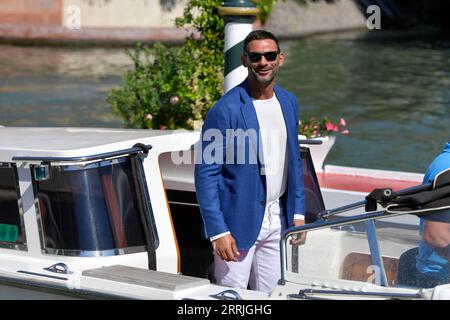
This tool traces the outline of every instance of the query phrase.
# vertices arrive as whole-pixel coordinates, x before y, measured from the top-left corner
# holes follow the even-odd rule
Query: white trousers
[[[214,254],[214,273],[217,284],[237,288],[247,289],[248,284],[252,290],[262,291],[268,293],[272,292],[281,276],[280,261],[279,242],[281,233],[286,227],[284,218],[280,217],[280,212],[279,201],[277,200],[266,205],[264,218],[259,235],[254,245],[247,251],[239,250],[240,254],[238,257],[238,262],[228,262],[223,260],[216,254]]]

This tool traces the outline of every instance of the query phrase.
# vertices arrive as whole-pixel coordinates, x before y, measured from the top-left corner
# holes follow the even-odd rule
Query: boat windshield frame
[[[40,163],[30,164],[30,168],[32,176],[32,182],[38,230],[41,246],[41,252],[45,254],[66,256],[87,257],[100,257],[146,252],[147,248],[144,234],[144,245],[98,250],[85,250],[58,248],[50,248],[46,247],[44,229],[40,207],[38,192],[38,184],[35,175],[35,168],[42,164],[50,165],[64,171],[76,170],[80,171],[89,169],[107,163],[112,166],[128,158],[132,162],[132,156],[139,157],[140,153],[135,150],[132,152],[126,152],[133,149],[126,149],[122,154],[119,152],[115,153],[101,154],[87,157],[61,158],[47,158]],[[138,178],[138,183],[142,183],[144,187],[143,189],[145,194],[137,196],[137,201],[146,201],[148,205],[138,206],[144,208],[144,213],[151,222],[151,231],[154,250],[159,246],[159,238],[157,232],[153,211],[147,187],[147,183],[143,168],[143,161],[138,161],[141,170],[137,170]],[[33,162],[40,160],[37,158],[33,158]],[[137,193],[138,188],[135,185]]]
[[[17,202],[19,217],[21,233],[22,241],[19,243],[11,243],[3,241],[0,241],[0,248],[13,249],[23,251],[28,251],[26,232],[25,226],[24,215],[23,203],[19,183],[19,179],[18,174],[17,167],[16,163],[10,162],[0,162],[0,168],[13,168],[15,189],[17,198]]]

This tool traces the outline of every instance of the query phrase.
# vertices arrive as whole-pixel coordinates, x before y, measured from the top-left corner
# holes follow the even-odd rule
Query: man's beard
[[[256,70],[251,68],[250,67],[251,72],[258,83],[264,85],[270,84],[275,78],[277,74],[277,68],[274,68],[270,70],[268,70],[272,72],[268,78],[260,76]]]

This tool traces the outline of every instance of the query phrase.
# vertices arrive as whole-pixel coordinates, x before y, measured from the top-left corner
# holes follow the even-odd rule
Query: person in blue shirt
[[[450,283],[450,210],[425,215],[420,218],[420,231],[421,239],[418,254],[416,257],[416,266],[418,273],[417,281],[416,285],[419,287],[428,288],[434,287],[441,284]],[[436,175],[445,170],[450,168],[450,142],[447,142],[441,154],[436,157],[429,167],[424,177],[423,184],[435,179]]]

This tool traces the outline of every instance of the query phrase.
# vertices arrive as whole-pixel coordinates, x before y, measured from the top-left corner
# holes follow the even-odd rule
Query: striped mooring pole
[[[252,25],[259,11],[255,4],[249,0],[226,0],[219,9],[219,14],[225,19],[225,42],[224,46],[225,56],[225,74],[224,87],[225,93],[243,81],[247,76],[247,69],[242,64],[240,58],[243,52],[243,45],[245,37],[252,31]]]

